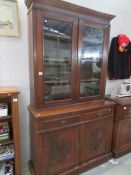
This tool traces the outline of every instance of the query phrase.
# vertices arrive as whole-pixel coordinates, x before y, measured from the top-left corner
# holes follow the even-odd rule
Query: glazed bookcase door
[[[38,43],[40,38],[40,40],[42,44],[41,51],[41,64],[39,64],[41,70],[39,71],[38,76],[41,76],[41,79],[42,83],[40,83],[40,88],[42,92],[41,95],[41,103],[43,103],[49,105],[49,104],[56,105],[56,103],[65,103],[65,101],[69,102],[75,99],[75,86],[74,82],[76,82],[76,74],[75,67],[77,59],[77,55],[75,51],[76,49],[77,43],[76,45],[77,35],[76,30],[78,22],[79,21],[74,18],[65,16],[54,13],[43,12],[41,16],[41,34],[39,39],[38,37]]]
[[[107,56],[106,54],[105,56],[106,44],[106,39],[108,31],[108,26],[103,25],[93,22],[81,20],[79,22],[79,53],[78,72],[78,97],[83,98],[89,98],[91,97],[98,98],[98,96],[102,96],[104,93],[104,89],[105,85],[104,82],[106,75],[106,69],[105,60]]]

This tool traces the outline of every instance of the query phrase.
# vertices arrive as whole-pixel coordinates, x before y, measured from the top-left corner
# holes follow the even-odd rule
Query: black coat
[[[131,68],[131,63],[130,65],[131,59],[130,59],[131,57],[131,43],[130,43],[125,47],[125,51],[123,52],[121,52],[117,49],[119,48],[118,41],[118,37],[114,37],[111,42],[109,53],[108,60],[108,67],[109,79],[125,79],[130,78]]]

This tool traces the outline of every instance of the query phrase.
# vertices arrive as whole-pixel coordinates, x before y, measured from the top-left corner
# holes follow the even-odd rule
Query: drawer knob
[[[96,117],[99,117],[103,114],[100,113],[96,113]]]
[[[62,120],[61,122],[60,120],[60,124],[63,126],[64,126],[68,123],[67,122],[66,120]]]

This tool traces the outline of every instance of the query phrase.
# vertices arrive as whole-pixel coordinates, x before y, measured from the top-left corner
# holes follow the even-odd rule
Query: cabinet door
[[[98,23],[88,21],[80,20],[79,27],[79,54],[78,73],[78,97],[82,98],[94,96],[94,98],[104,95],[105,82],[106,74],[106,63],[105,59],[107,59],[107,55],[108,35],[108,26],[103,25]]]
[[[76,166],[78,162],[78,158],[79,140],[79,127],[70,128],[72,127],[64,129],[63,129],[55,131],[48,133],[45,134],[47,135],[43,135],[43,156],[42,154],[43,161],[43,165],[46,164],[47,170],[43,169],[42,174],[43,175],[55,175],[63,172]]]
[[[107,154],[111,152],[111,147],[112,135],[112,131],[113,121],[112,117],[106,117],[108,118],[102,117],[98,119],[95,119],[86,124],[84,124],[81,128],[82,137],[81,138],[81,161],[87,161],[102,155]]]
[[[75,98],[75,90],[76,74],[75,67],[77,59],[76,49],[77,47],[76,40],[77,42],[77,31],[78,21],[77,19],[72,17],[66,16],[51,12],[50,13],[46,12],[43,13],[39,12],[36,17],[42,20],[37,20],[38,25],[37,29],[40,34],[38,34],[37,38],[37,42],[41,44],[39,46],[38,49],[37,54],[41,54],[37,57],[40,57],[39,62],[38,60],[37,68],[39,71],[37,77],[38,75],[38,82],[37,86],[39,87],[37,91],[39,95],[39,99],[40,103],[46,103],[47,105],[51,104],[54,105],[54,103],[58,102],[71,101]]]

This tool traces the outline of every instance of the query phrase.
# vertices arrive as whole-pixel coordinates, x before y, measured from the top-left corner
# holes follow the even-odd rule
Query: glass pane
[[[103,55],[103,46],[104,32],[103,30],[90,27],[84,27],[83,36],[82,51],[80,65],[80,95],[81,97],[94,96],[99,95],[100,81],[101,68]]]
[[[43,25],[44,33],[44,82],[45,86],[44,97],[45,101],[50,101],[59,100],[70,99],[71,97],[71,76],[72,56],[72,23],[57,20],[49,19],[48,18],[44,20],[44,27]]]

